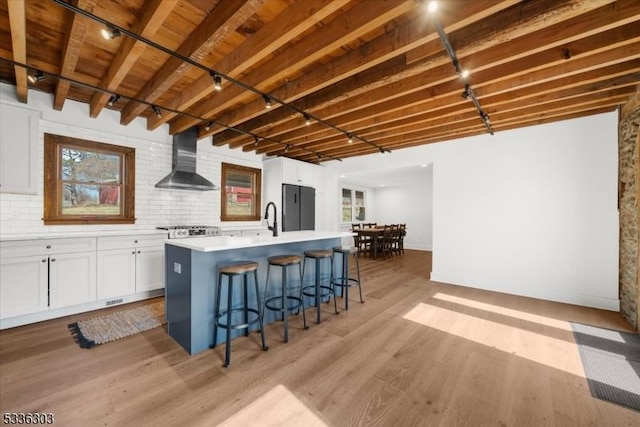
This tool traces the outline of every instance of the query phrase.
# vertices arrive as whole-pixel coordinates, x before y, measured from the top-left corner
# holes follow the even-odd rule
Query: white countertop
[[[23,234],[6,234],[0,235],[0,241],[33,240],[39,240],[63,238],[99,237],[114,236],[150,235],[166,235],[169,233],[165,230],[154,229],[147,229],[114,230],[62,232]]]
[[[269,235],[239,237],[223,236],[170,239],[165,242],[168,244],[204,252],[220,251],[234,249],[274,245],[335,238],[352,237],[355,233],[347,232],[298,231],[292,232],[282,232],[276,237]]]

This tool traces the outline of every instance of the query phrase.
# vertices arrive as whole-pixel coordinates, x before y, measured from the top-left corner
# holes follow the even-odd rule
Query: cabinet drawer
[[[97,246],[98,250],[121,249],[125,248],[138,247],[158,246],[162,246],[168,235],[162,234],[160,235],[138,235],[118,236],[98,237],[97,242]]]
[[[0,242],[0,251],[3,258],[11,258],[23,256],[45,255],[92,251],[96,251],[96,237],[88,238],[67,238],[45,239],[40,239],[13,241],[6,241]]]

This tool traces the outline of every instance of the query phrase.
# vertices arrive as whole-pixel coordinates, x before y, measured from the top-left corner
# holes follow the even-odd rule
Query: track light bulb
[[[121,35],[120,31],[116,28],[110,25],[106,26],[108,27],[102,29],[101,32],[102,35],[105,39],[110,40],[120,36]]]
[[[222,90],[222,77],[216,73],[212,73],[212,75],[214,82],[214,86],[215,90],[219,91]]]
[[[205,127],[205,130],[208,131],[210,130],[213,125],[213,122],[211,121],[209,121]]]
[[[465,69],[463,70],[462,70],[460,74],[463,79],[464,79],[468,78],[470,74],[469,70]]]
[[[34,74],[32,75],[28,75],[28,80],[33,84],[43,81],[45,77],[44,78],[44,73],[40,70],[36,70]]]
[[[437,10],[438,6],[438,2],[434,0],[433,1],[429,1],[427,4],[427,10],[429,13],[433,13]]]
[[[311,124],[311,120],[310,116],[306,113],[303,113],[303,115],[305,119],[305,125],[307,125],[307,126]]]
[[[112,107],[117,103],[120,98],[120,95],[114,94],[113,96],[112,94],[108,101],[108,106]]]
[[[353,136],[349,133],[347,133],[347,139],[349,144],[352,144],[353,142]]]
[[[258,146],[259,140],[260,139],[256,136],[254,136],[254,146]]]
[[[157,118],[161,118],[162,117],[162,113],[160,109],[156,106],[152,106],[152,109],[154,113]]]
[[[289,151],[290,146],[288,143],[285,148],[285,153]]]
[[[265,108],[268,109],[272,108],[272,104],[271,100],[267,95],[263,95],[263,97],[265,104]]]

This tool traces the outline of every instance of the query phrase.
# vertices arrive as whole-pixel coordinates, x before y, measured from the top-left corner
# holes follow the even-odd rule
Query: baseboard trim
[[[162,296],[164,295],[164,289],[158,289],[156,290],[146,291],[130,295],[119,297],[122,301],[116,304],[107,305],[107,302],[113,301],[114,297],[98,301],[40,312],[8,318],[0,319],[0,330],[2,330],[48,320],[100,309],[115,307],[124,304]]]

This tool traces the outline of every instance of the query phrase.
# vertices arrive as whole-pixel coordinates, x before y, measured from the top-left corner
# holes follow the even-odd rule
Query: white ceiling
[[[414,166],[386,169],[381,169],[374,171],[364,171],[339,174],[339,182],[342,184],[351,184],[364,187],[375,188],[399,186],[404,186],[425,180],[431,171],[431,164],[424,164],[424,166]]]

